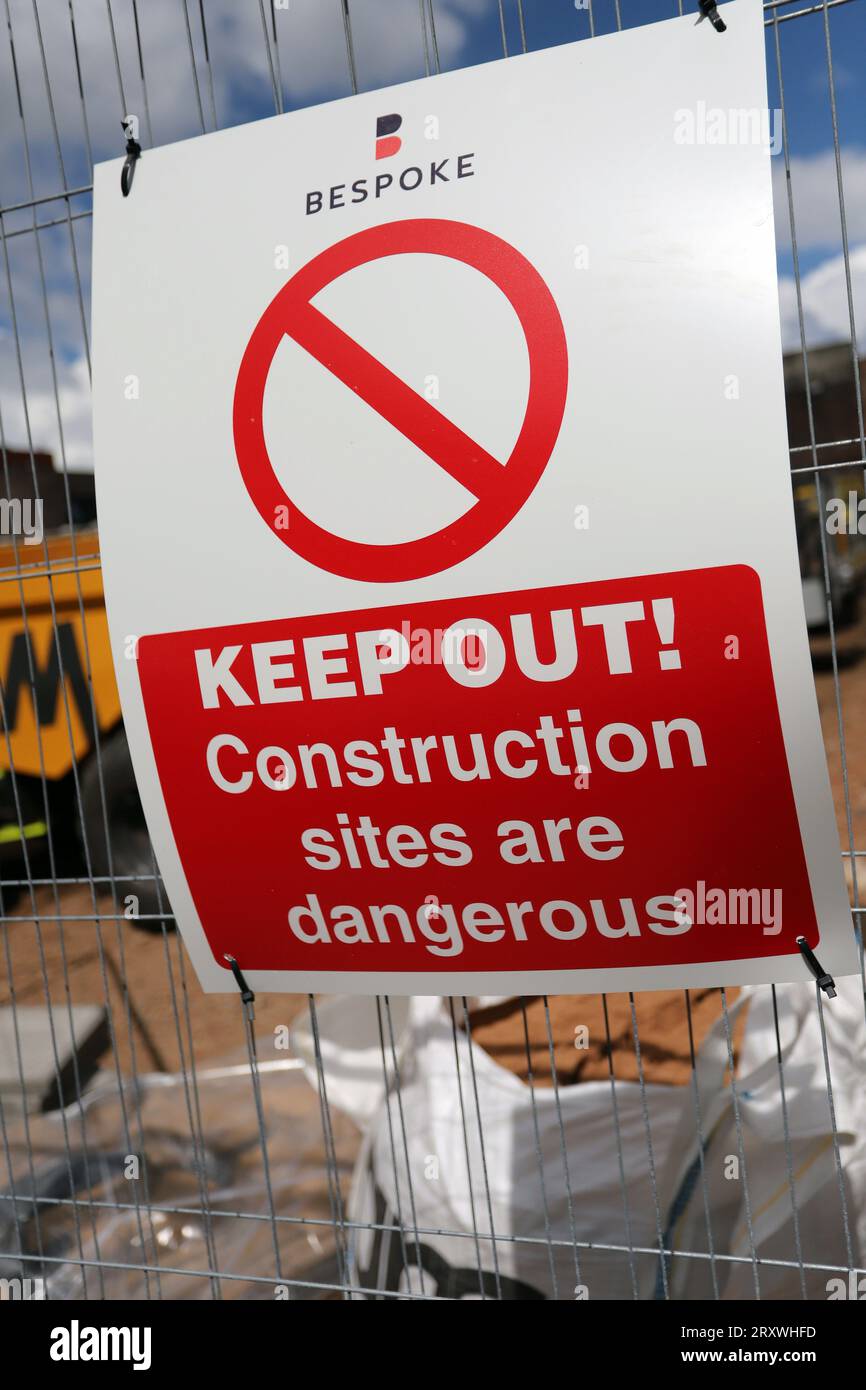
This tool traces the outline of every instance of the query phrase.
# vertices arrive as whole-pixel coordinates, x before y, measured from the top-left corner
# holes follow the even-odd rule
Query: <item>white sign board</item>
[[[235,956],[255,989],[477,994],[666,987],[809,978],[795,939],[804,936],[831,972],[855,967],[803,617],[786,444],[769,157],[762,17],[759,0],[735,0],[723,37],[690,17],[415,82],[143,153],[129,199],[119,195],[119,160],[96,169],[94,272],[95,408],[98,503],[108,608],[126,726],[148,824],[178,923],[206,990],[235,990],[225,956]]]

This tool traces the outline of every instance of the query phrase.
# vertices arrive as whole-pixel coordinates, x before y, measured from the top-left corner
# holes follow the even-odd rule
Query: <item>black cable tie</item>
[[[225,953],[224,958],[228,964],[241,993],[241,1000],[246,1009],[250,1021],[254,1020],[255,1015],[253,1006],[255,1001],[255,994],[249,986],[235,957]]]
[[[721,33],[726,31],[727,25],[720,15],[717,7],[716,0],[698,0],[700,15],[698,23],[702,22],[705,19],[709,19],[712,25],[716,31]]]
[[[795,940],[803,958],[821,990],[825,991],[828,997],[832,999],[836,997],[835,981],[831,975],[825,971],[802,935]]]
[[[129,116],[121,122],[124,133],[127,137],[126,142],[126,159],[121,171],[121,189],[123,197],[128,197],[133,181],[136,161],[141,157],[142,151],[140,143],[132,137],[128,130]]]

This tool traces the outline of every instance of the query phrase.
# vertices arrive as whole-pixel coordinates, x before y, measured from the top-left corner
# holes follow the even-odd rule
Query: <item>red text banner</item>
[[[645,967],[790,955],[800,934],[815,944],[818,934],[775,696],[758,577],[747,567],[735,566],[442,600],[142,637],[138,666],[146,715],[176,846],[210,947],[221,966],[228,952],[249,970],[442,973]]]

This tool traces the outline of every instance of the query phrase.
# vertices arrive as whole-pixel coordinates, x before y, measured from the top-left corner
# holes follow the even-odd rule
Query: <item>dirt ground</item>
[[[39,926],[23,918],[34,914],[29,902],[20,901],[13,914],[23,916],[7,933],[15,997],[18,1005],[46,1005],[46,991],[54,1007],[66,1008],[63,962],[64,953],[72,1004],[109,1004],[121,1069],[128,1074],[134,1063],[137,1072],[179,1070],[182,1050],[188,1066],[190,1032],[197,1066],[246,1049],[240,999],[232,995],[206,995],[200,987],[177,933],[149,933],[115,920],[110,896],[97,898],[97,910],[107,914],[98,922],[76,920],[76,916],[93,916],[93,901],[88,887],[66,887],[59,892],[62,921],[57,921],[58,908],[52,889],[37,890],[36,910],[45,914]],[[304,995],[271,995],[256,998],[256,1037],[261,1039],[292,1019],[307,1003]],[[0,968],[0,1006],[11,1001],[5,960]],[[115,1067],[110,1053],[103,1060],[103,1066]]]
[[[857,625],[837,635],[839,690],[838,702],[833,673],[829,638],[816,639],[812,644],[817,696],[836,813],[840,847],[845,855],[845,870],[853,903],[853,872],[850,851],[855,849],[859,855],[859,902],[866,903],[866,617]],[[843,754],[847,776],[851,823],[850,841],[844,791]]]
[[[18,1005],[45,1005],[47,993],[54,1006],[66,1007],[62,958],[65,953],[72,1003],[110,1004],[121,1069],[147,1071],[180,1068],[182,1048],[188,1062],[190,1031],[198,1066],[244,1049],[240,1000],[232,996],[206,996],[200,988],[177,935],[149,934],[113,920],[110,898],[99,898],[101,946],[93,922],[75,918],[94,913],[88,887],[60,889],[59,908],[51,889],[38,890],[37,910],[44,914],[40,929],[25,917],[32,912],[29,901],[19,900],[7,937],[15,997]],[[854,847],[866,851],[866,620],[838,637],[840,707]],[[689,1039],[682,992],[638,995],[639,1028],[646,1079],[682,1085],[689,1075]],[[842,851],[851,849],[844,792],[842,738],[828,640],[813,642],[815,680]],[[553,1002],[551,1017],[557,1073],[562,1085],[607,1074],[607,1055],[603,1046],[575,1063],[574,1023],[592,1023],[587,1016],[588,997]],[[521,1013],[507,1017],[477,1018],[476,1033],[502,1064],[522,1075],[527,1075],[527,1041]],[[610,1025],[618,1076],[625,1080],[636,1075],[630,1012],[624,996],[611,1001]],[[544,1008],[539,1000],[528,1007],[529,1054],[536,1082],[549,1085],[552,1079]],[[262,1041],[307,1005],[304,995],[259,997],[255,1032]],[[695,1046],[719,1013],[718,993],[708,991],[694,1002]],[[9,1003],[11,991],[4,960],[0,975],[0,1004]],[[866,854],[860,877],[860,899],[866,899]],[[592,1037],[604,1036],[604,1024],[593,1016]],[[852,858],[843,859],[850,888],[853,884]],[[114,1067],[110,1053],[102,1065]]]

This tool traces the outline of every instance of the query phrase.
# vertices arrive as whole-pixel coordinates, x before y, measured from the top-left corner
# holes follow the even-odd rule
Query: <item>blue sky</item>
[[[121,154],[120,116],[125,109],[146,115],[135,23],[137,15],[151,122],[142,121],[145,147],[188,137],[215,126],[231,125],[272,115],[275,103],[258,0],[204,0],[209,63],[206,57],[198,0],[43,0],[29,1],[8,0],[35,196],[42,198],[91,183],[90,162]],[[7,445],[26,446],[25,394],[33,443],[63,453],[71,467],[87,467],[90,459],[88,333],[90,241],[89,193],[70,202],[46,201],[37,208],[39,221],[61,223],[40,233],[41,267],[29,209],[5,214],[6,247],[25,378],[22,393],[5,264],[0,266],[0,411]],[[811,345],[849,337],[824,17],[821,11],[778,24],[807,337]],[[529,50],[583,39],[625,27],[671,18],[680,12],[680,0],[592,0],[592,13],[570,0],[432,0],[441,68],[447,69],[491,61],[503,56],[502,24],[509,54],[522,50],[521,11]],[[861,336],[866,332],[866,0],[852,0],[828,11],[852,275]],[[271,49],[287,111],[351,93],[341,0],[276,0],[277,50]],[[349,0],[358,84],[363,91],[425,75],[434,60],[428,13],[426,56],[419,0]],[[29,200],[30,190],[7,25],[0,31],[0,198],[4,207]],[[783,155],[773,159],[783,332],[786,348],[799,342]],[[773,27],[766,31],[770,106],[780,105]],[[811,6],[815,0],[792,0],[775,8],[779,16]],[[705,25],[702,42],[725,42]],[[686,13],[696,14],[696,3],[685,0]]]

